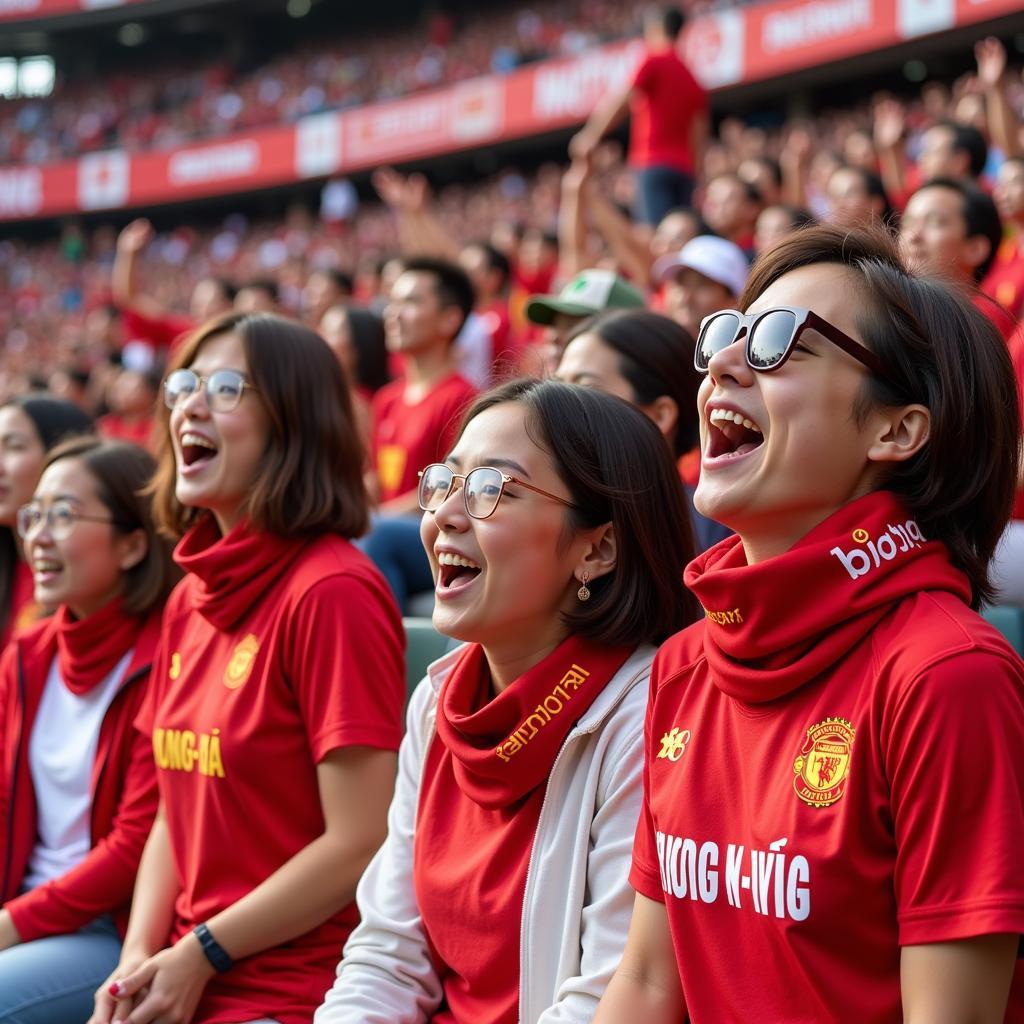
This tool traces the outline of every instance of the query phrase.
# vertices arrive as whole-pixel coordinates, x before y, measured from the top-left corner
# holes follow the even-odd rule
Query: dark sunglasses
[[[805,329],[813,329],[883,379],[887,377],[883,364],[874,353],[810,310],[802,307],[778,306],[753,314],[743,314],[735,310],[723,310],[708,316],[701,323],[695,350],[694,365],[698,371],[707,372],[712,357],[735,342],[745,333],[745,357],[749,366],[757,372],[771,372],[782,367],[790,356]]]

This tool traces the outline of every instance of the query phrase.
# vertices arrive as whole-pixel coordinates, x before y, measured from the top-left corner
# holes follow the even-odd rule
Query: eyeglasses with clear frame
[[[253,385],[246,381],[244,375],[238,371],[229,369],[217,370],[207,376],[200,375],[189,369],[178,369],[169,374],[163,385],[165,405],[172,410],[181,402],[205,387],[205,396],[207,404],[211,411],[225,413],[233,411],[237,408],[246,390],[258,391]]]
[[[780,369],[790,357],[803,331],[813,329],[883,379],[888,379],[885,367],[873,352],[809,309],[801,307],[777,306],[752,314],[744,314],[732,309],[721,310],[708,316],[701,322],[694,357],[695,368],[702,373],[708,372],[710,360],[714,355],[736,342],[745,334],[745,357],[748,365],[757,372],[770,372]]]
[[[446,465],[438,463],[429,465],[419,472],[418,504],[424,512],[436,512],[450,495],[457,481],[461,481],[465,510],[471,518],[482,520],[489,518],[496,510],[507,484],[516,484],[572,508],[576,507],[572,502],[492,467],[478,467],[465,474],[456,474]]]
[[[83,521],[119,525],[114,518],[88,515],[80,512],[68,501],[56,501],[46,507],[37,502],[30,502],[20,508],[17,514],[16,525],[19,536],[25,540],[44,524],[54,539],[65,540],[70,536],[79,521]]]

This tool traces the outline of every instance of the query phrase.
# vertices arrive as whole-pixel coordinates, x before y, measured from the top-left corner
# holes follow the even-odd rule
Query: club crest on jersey
[[[236,689],[242,686],[250,676],[259,648],[259,640],[252,634],[248,634],[236,647],[224,672],[223,683],[228,689]]]
[[[850,767],[852,747],[855,736],[855,729],[849,721],[841,718],[828,718],[808,729],[805,745],[794,763],[794,787],[799,798],[811,807],[827,807],[839,800],[844,794]]]
[[[883,561],[892,561],[897,555],[922,546],[925,540],[916,521],[911,519],[902,524],[887,524],[886,529],[876,538],[872,538],[867,530],[859,528],[852,531],[851,538],[857,546],[851,547],[848,551],[839,546],[832,548],[829,553],[836,558],[847,572],[851,580],[855,580],[880,566]]]
[[[679,761],[691,738],[690,730],[674,727],[671,731],[664,734],[661,738],[661,749],[656,756],[660,759],[666,759],[673,762]]]

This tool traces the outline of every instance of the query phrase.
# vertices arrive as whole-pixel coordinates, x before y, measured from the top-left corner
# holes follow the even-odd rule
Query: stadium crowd
[[[506,73],[528,63],[552,57],[575,55],[600,42],[627,37],[637,32],[642,5],[601,0],[541,0],[527,7],[492,10],[460,9],[457,17],[441,9],[423,15],[423,23],[395,29],[383,37],[375,33],[319,39],[250,68],[234,66],[225,56],[218,62],[196,56],[190,60],[177,51],[133,73],[125,71],[98,80],[93,74],[59,81],[51,98],[8,103],[0,117],[0,161],[41,164],[100,149],[121,148],[129,151],[168,148],[203,138],[290,122],[308,114],[348,108],[397,97],[491,73]]]
[[[608,96],[578,131],[563,162],[445,187],[435,193],[424,175],[379,167],[361,203],[349,182],[327,182],[318,211],[296,201],[281,220],[236,215],[158,232],[144,217],[119,228],[68,223],[54,242],[0,241],[0,1024],[319,1024],[372,1021],[1024,1020],[1024,661],[979,612],[996,603],[1024,605],[1024,82],[997,38],[980,40],[975,74],[768,128],[727,117],[712,131],[709,100],[676,53],[683,15],[649,11],[642,27],[648,54],[621,95]],[[239,118],[294,117],[313,76],[329,106],[503,69],[497,51],[583,47],[626,30],[634,12],[598,0],[573,0],[509,13],[503,36],[436,18],[434,83],[388,65],[395,40],[377,50],[294,55],[239,84],[234,124],[218,127],[178,77],[177,129],[239,127]],[[452,641],[413,690],[406,692],[402,614],[431,613],[434,631]],[[51,100],[47,158],[80,145]],[[130,114],[110,108],[110,129],[149,146]],[[632,115],[626,148],[609,136]]]

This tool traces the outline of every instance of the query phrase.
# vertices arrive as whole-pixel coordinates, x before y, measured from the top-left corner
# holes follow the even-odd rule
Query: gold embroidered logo
[[[236,647],[225,670],[223,678],[224,685],[230,689],[236,689],[242,686],[250,676],[259,648],[259,640],[252,634],[248,634]]]
[[[545,726],[562,711],[589,676],[590,672],[577,664],[573,663],[550,693],[506,740],[499,744],[495,749],[495,754],[505,762],[509,762],[511,757],[523,749],[539,732]]]
[[[861,544],[866,543],[869,538],[868,532],[862,528],[855,529],[852,534],[852,539],[857,543]]]
[[[722,626],[743,624],[744,620],[739,608],[729,610],[713,611],[705,609],[706,618],[715,623]]]
[[[691,734],[689,730],[674,727],[671,731],[664,734],[661,738],[661,749],[657,755],[658,759],[667,759],[673,762],[679,761],[691,738]]]
[[[828,718],[808,730],[805,745],[794,763],[794,787],[799,798],[811,807],[826,807],[838,801],[844,794],[850,767],[852,746],[855,736],[855,729],[849,721],[841,718]]]
[[[168,674],[171,680],[177,680],[181,674],[181,655],[178,651],[172,653],[170,663]]]

